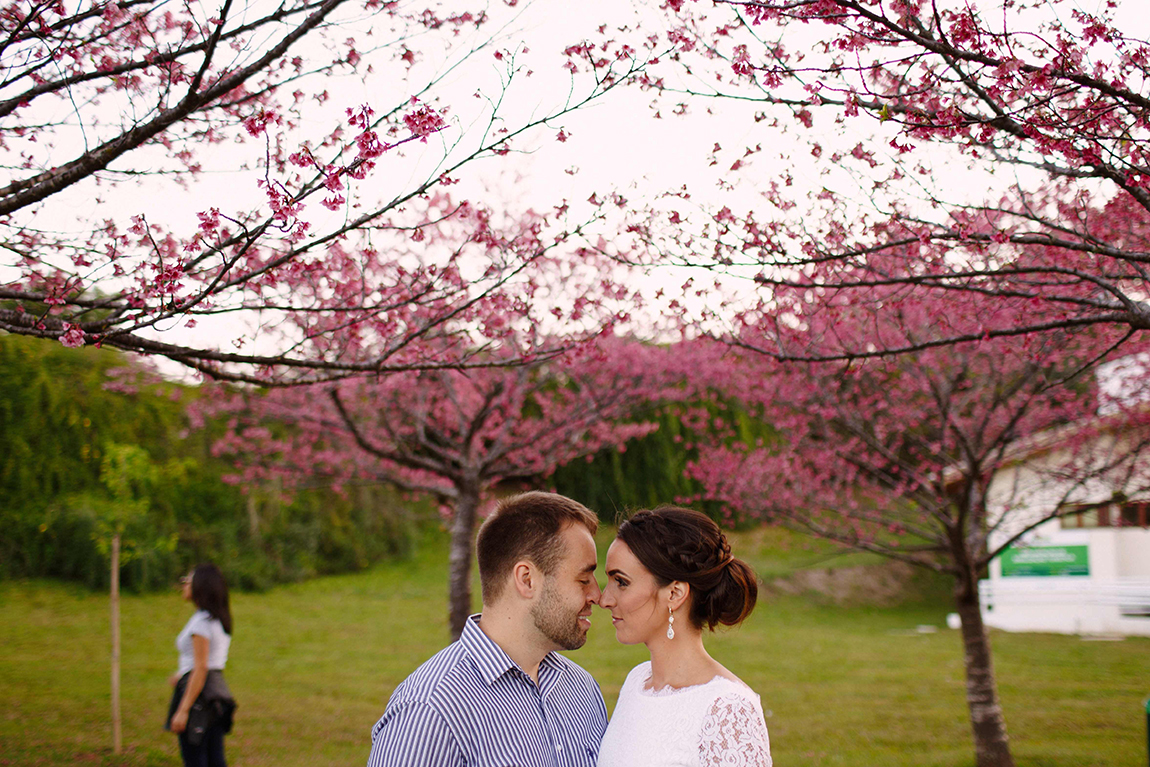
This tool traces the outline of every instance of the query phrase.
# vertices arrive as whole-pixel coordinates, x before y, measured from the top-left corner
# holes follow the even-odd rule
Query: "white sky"
[[[786,169],[796,176],[795,193],[848,182],[823,162],[809,157],[809,145],[794,134],[768,131],[748,117],[755,108],[730,102],[695,105],[690,116],[653,119],[649,95],[627,87],[517,146],[532,153],[482,161],[468,166],[453,194],[480,197],[490,204],[549,209],[565,197],[576,206],[593,192],[604,193],[616,189],[635,202],[651,201],[661,192],[687,184],[700,204],[729,205],[737,214],[761,206],[760,185]],[[615,0],[535,0],[512,9],[497,1],[489,7],[497,22],[481,30],[485,36],[506,19],[504,50],[528,48],[517,60],[535,73],[512,84],[507,112],[512,115],[536,114],[560,104],[571,84],[560,54],[564,47],[586,37],[595,39],[598,26],[633,23],[639,13],[652,29],[662,31],[661,12],[650,2]],[[113,216],[124,223],[139,212],[179,233],[194,231],[197,211],[212,207],[246,209],[262,200],[257,173],[219,171],[263,154],[257,143],[211,147],[209,169],[186,192],[163,180],[121,185],[96,206],[87,187],[71,195],[70,208],[82,221]],[[362,81],[343,78],[329,81],[333,96],[326,106],[309,108],[301,132],[319,136],[344,119],[344,108],[366,102],[382,109],[405,97],[403,85],[385,77],[393,69],[379,67],[380,75]],[[486,52],[450,77],[437,105],[449,107],[453,124],[443,135],[450,141],[476,120],[474,91],[495,94],[503,65]],[[366,183],[371,189],[401,188],[421,177],[441,158],[435,141],[407,145],[402,156],[385,155]],[[717,184],[723,170],[749,146],[761,143],[770,149],[752,160],[734,191],[722,191]],[[197,330],[168,329],[169,340],[196,343],[230,334],[225,322],[202,322]],[[1134,35],[1145,34],[1148,22],[1143,0],[1125,0],[1118,15]],[[682,271],[667,271],[643,278],[652,287],[675,287],[685,279]],[[847,130],[860,133],[838,140],[849,146],[872,130],[888,128],[857,120]],[[430,54],[417,64],[415,74],[432,73],[447,61]],[[708,156],[714,143],[724,146],[718,165],[710,168]],[[562,127],[571,137],[565,144],[555,140],[553,134]],[[818,34],[817,24],[797,31],[798,35]],[[1092,11],[1102,0],[1085,0],[1080,4]],[[42,215],[59,216],[60,206],[52,205]],[[322,211],[317,202],[308,207],[314,217]],[[976,177],[970,191],[986,190]],[[940,172],[952,172],[942,155]],[[66,221],[52,220],[54,227],[68,227]],[[874,142],[881,151],[886,141]]]

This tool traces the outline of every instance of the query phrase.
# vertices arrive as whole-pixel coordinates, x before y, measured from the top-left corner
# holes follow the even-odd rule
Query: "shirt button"
[[[560,744],[561,745],[557,745],[556,748],[557,752],[561,752],[563,750],[563,746]]]

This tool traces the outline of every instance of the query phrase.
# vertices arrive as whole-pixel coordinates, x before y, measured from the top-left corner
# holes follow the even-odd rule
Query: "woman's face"
[[[670,585],[660,588],[654,575],[646,569],[623,541],[616,539],[609,548],[606,559],[607,582],[599,601],[600,606],[610,611],[618,642],[625,644],[646,644],[661,637],[665,639],[668,621],[668,606]]]
[[[192,583],[193,573],[189,572],[180,579],[182,597],[186,601],[192,601]]]

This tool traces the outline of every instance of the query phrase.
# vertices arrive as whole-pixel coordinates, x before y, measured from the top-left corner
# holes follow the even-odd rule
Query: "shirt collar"
[[[526,675],[498,644],[485,634],[479,626],[480,614],[473,614],[467,619],[459,641],[473,660],[484,682],[489,686],[510,670],[517,670]],[[540,671],[540,687],[543,687],[545,671],[561,674],[564,669],[556,652],[550,652],[541,660]]]

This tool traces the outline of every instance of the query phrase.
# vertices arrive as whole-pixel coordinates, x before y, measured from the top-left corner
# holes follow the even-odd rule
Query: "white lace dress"
[[[631,671],[623,686],[600,749],[597,767],[771,767],[769,740],[759,696],[743,684],[718,676],[706,683],[685,688],[655,691],[644,689],[651,675],[650,661],[639,664]]]

